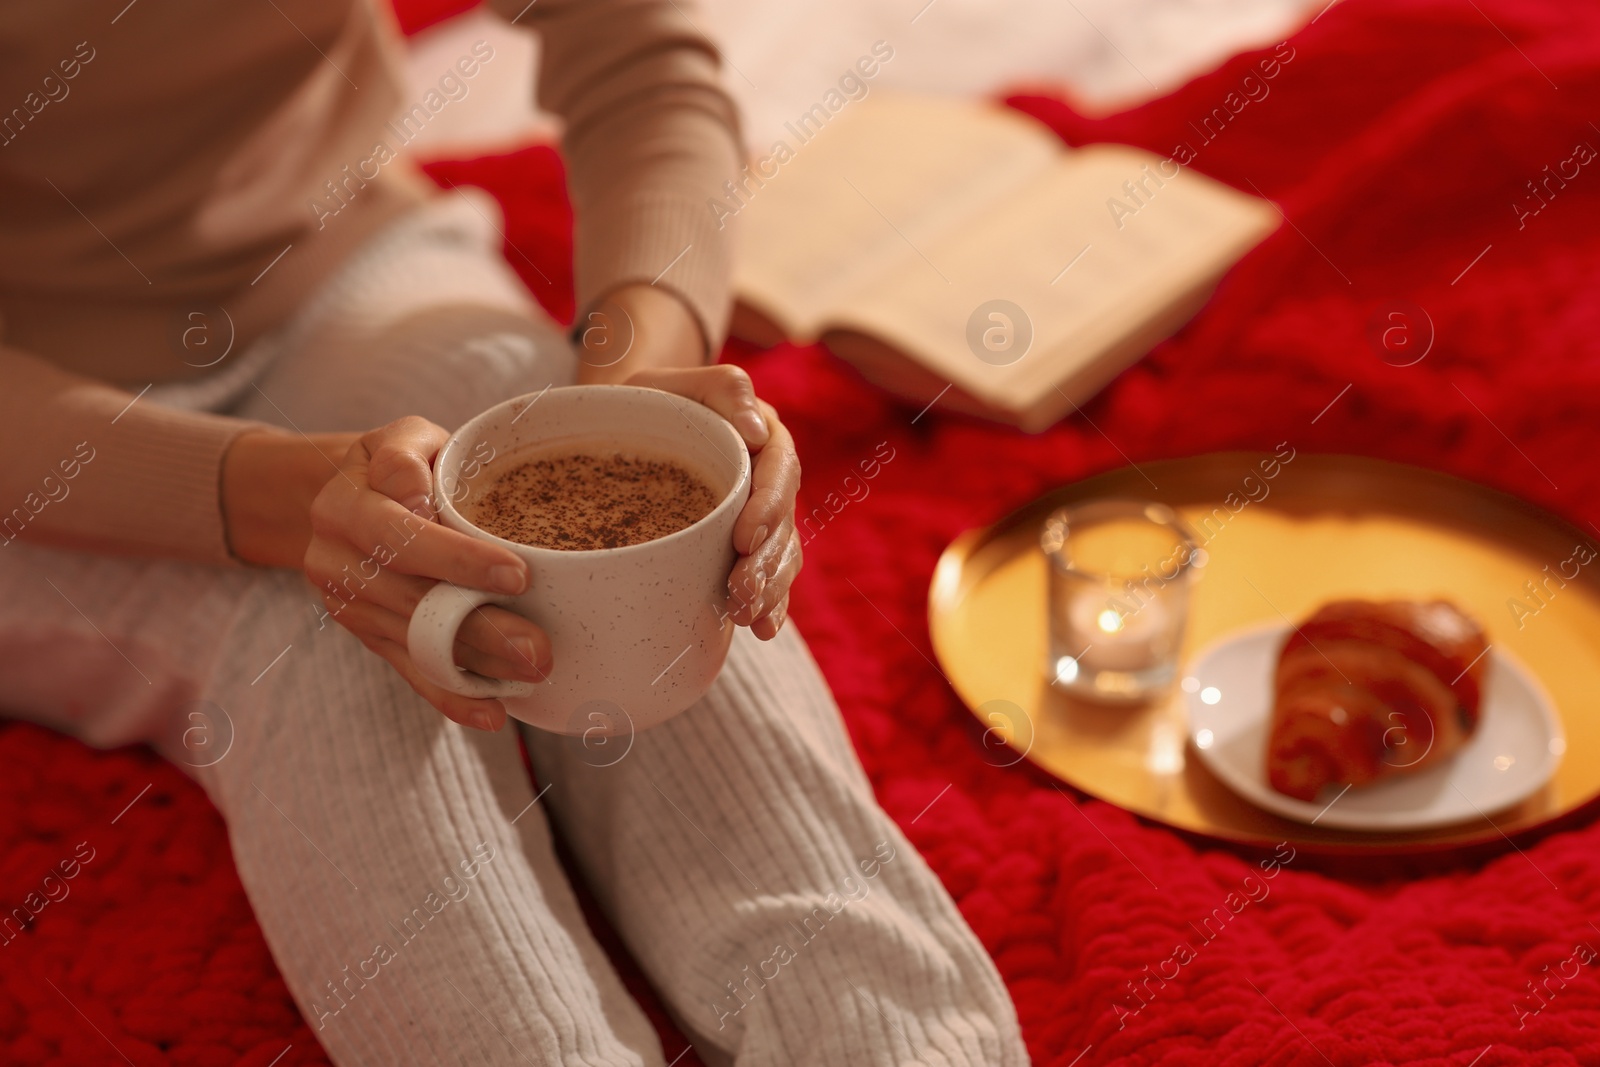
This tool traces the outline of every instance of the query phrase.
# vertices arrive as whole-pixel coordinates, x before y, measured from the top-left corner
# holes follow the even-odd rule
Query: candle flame
[[[1115,609],[1107,608],[1097,615],[1097,624],[1102,631],[1109,634],[1117,632],[1123,628],[1123,617]]]

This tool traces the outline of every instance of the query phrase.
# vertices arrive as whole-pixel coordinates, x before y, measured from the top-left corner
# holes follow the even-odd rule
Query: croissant
[[[1269,784],[1278,792],[1309,802],[1329,784],[1365,785],[1397,773],[1415,773],[1450,757],[1464,745],[1477,727],[1487,665],[1485,635],[1480,625],[1449,602],[1339,600],[1325,604],[1296,628],[1283,645],[1277,664],[1274,707],[1266,757]]]

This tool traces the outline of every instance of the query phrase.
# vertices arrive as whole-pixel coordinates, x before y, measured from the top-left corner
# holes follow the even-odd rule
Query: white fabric
[[[821,677],[793,626],[767,645],[740,631],[721,679],[702,703],[662,728],[602,745],[527,731],[542,793],[529,784],[512,730],[489,736],[453,725],[415,696],[390,668],[330,620],[298,573],[104,558],[14,544],[0,546],[0,666],[9,710],[103,746],[149,739],[197,778],[226,819],[239,873],[281,972],[315,1033],[337,1064],[664,1064],[656,1035],[590,935],[552,851],[551,815],[597,895],[668,1006],[699,1037],[708,1061],[755,1065],[1026,1064],[1013,1008],[993,965],[930,870],[876,804]],[[571,379],[572,352],[504,266],[489,205],[453,197],[400,223],[353,259],[282,332],[262,342],[276,353],[258,381],[233,389],[239,413],[306,430],[367,428],[415,412],[452,427],[503,397]]]

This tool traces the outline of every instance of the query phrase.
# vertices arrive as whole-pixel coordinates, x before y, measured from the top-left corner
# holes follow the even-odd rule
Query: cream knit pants
[[[293,572],[103,558],[18,544],[0,544],[0,673],[6,710],[105,747],[147,739],[198,779],[226,820],[239,873],[276,961],[314,1033],[337,1064],[664,1064],[657,1036],[589,933],[552,850],[552,820],[620,934],[707,1061],[748,1065],[1026,1064],[1013,1007],[991,962],[924,861],[876,804],[828,690],[793,624],[767,645],[739,630],[723,674],[701,703],[669,723],[633,737],[590,743],[524,729],[539,784],[531,787],[512,731],[481,735],[447,721],[330,619],[305,578]],[[413,413],[452,427],[500,399],[572,379],[572,353],[501,260],[492,202],[472,193],[445,199],[395,225],[363,249],[282,329],[190,388],[154,390],[140,401],[206,406],[308,431],[365,429]]]

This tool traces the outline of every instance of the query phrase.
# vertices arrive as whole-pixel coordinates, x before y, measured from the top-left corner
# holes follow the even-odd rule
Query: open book
[[[1069,150],[1036,121],[998,106],[879,92],[846,106],[819,129],[789,130],[801,144],[781,144],[750,166],[742,190],[732,191],[718,214],[737,214],[740,233],[733,335],[761,344],[820,341],[878,384],[920,406],[932,401],[1038,431],[1070,413],[1199,309],[1224,271],[1278,226],[1275,207],[1145,151],[1107,144]]]

